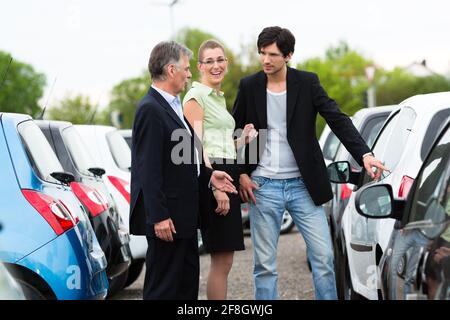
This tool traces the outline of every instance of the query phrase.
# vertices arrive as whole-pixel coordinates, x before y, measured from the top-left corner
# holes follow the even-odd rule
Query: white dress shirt
[[[178,116],[190,135],[192,136],[192,134],[185,120],[182,107],[179,96],[174,96],[161,89],[156,87],[157,86],[152,85],[151,87],[157,91],[165,99],[175,112]],[[194,147],[195,151],[195,155],[197,168],[197,174],[199,177],[200,173],[200,167],[199,156],[197,148]]]

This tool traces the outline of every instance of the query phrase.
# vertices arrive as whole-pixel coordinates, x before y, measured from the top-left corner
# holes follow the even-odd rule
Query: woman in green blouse
[[[198,66],[201,75],[200,82],[193,82],[192,88],[188,91],[183,101],[184,109],[184,114],[198,136],[201,137],[204,150],[204,157],[206,165],[215,169],[225,171],[231,175],[235,184],[239,184],[239,174],[236,163],[236,150],[256,137],[257,133],[252,124],[246,125],[240,139],[232,140],[235,127],[235,121],[227,109],[224,94],[220,90],[222,82],[227,71],[228,63],[223,46],[215,40],[208,40],[201,44],[198,55],[199,59]],[[228,195],[215,189],[214,196],[217,202],[217,208],[209,216],[209,223],[201,229],[205,249],[211,256],[211,265],[207,283],[207,299],[226,299],[227,291],[227,278],[232,266],[234,251],[244,250],[243,231],[239,196],[234,194]]]

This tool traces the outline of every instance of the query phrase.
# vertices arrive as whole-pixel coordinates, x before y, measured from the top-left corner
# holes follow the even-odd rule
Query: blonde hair
[[[203,42],[200,46],[198,52],[198,59],[200,63],[203,59],[203,54],[206,49],[212,49],[221,48],[225,55],[225,50],[223,45],[219,42],[217,40],[211,39]]]

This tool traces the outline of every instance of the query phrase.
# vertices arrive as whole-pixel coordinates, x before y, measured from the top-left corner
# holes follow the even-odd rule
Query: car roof
[[[369,115],[374,114],[385,112],[391,112],[400,107],[397,105],[387,105],[385,106],[379,106],[368,108],[363,108],[357,111],[353,116],[353,118],[360,118],[365,117]]]
[[[117,128],[113,126],[97,125],[87,125],[75,124],[77,125],[73,125],[78,129],[83,130],[90,130],[101,131],[105,133],[106,133],[117,130]]]
[[[132,135],[132,129],[121,129],[117,131],[122,135],[127,137],[131,137]]]
[[[52,120],[35,120],[36,123],[40,126],[48,126],[54,128],[65,128],[73,125],[72,124],[72,123],[68,121]]]
[[[17,124],[18,123],[27,120],[31,120],[32,118],[30,115],[17,113],[0,112],[0,117],[4,122],[8,122],[10,121]]]
[[[437,110],[444,108],[450,108],[450,92],[438,92],[440,93],[435,93],[416,95],[409,98],[400,103],[400,106],[407,106],[413,109],[424,109],[428,110],[433,113]]]

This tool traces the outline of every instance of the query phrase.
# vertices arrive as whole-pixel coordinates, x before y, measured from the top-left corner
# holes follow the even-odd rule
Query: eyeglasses
[[[217,61],[217,64],[222,65],[223,65],[227,62],[227,58],[218,58],[217,60],[209,59],[208,59],[204,61],[199,61],[199,62],[208,66],[213,66]]]

